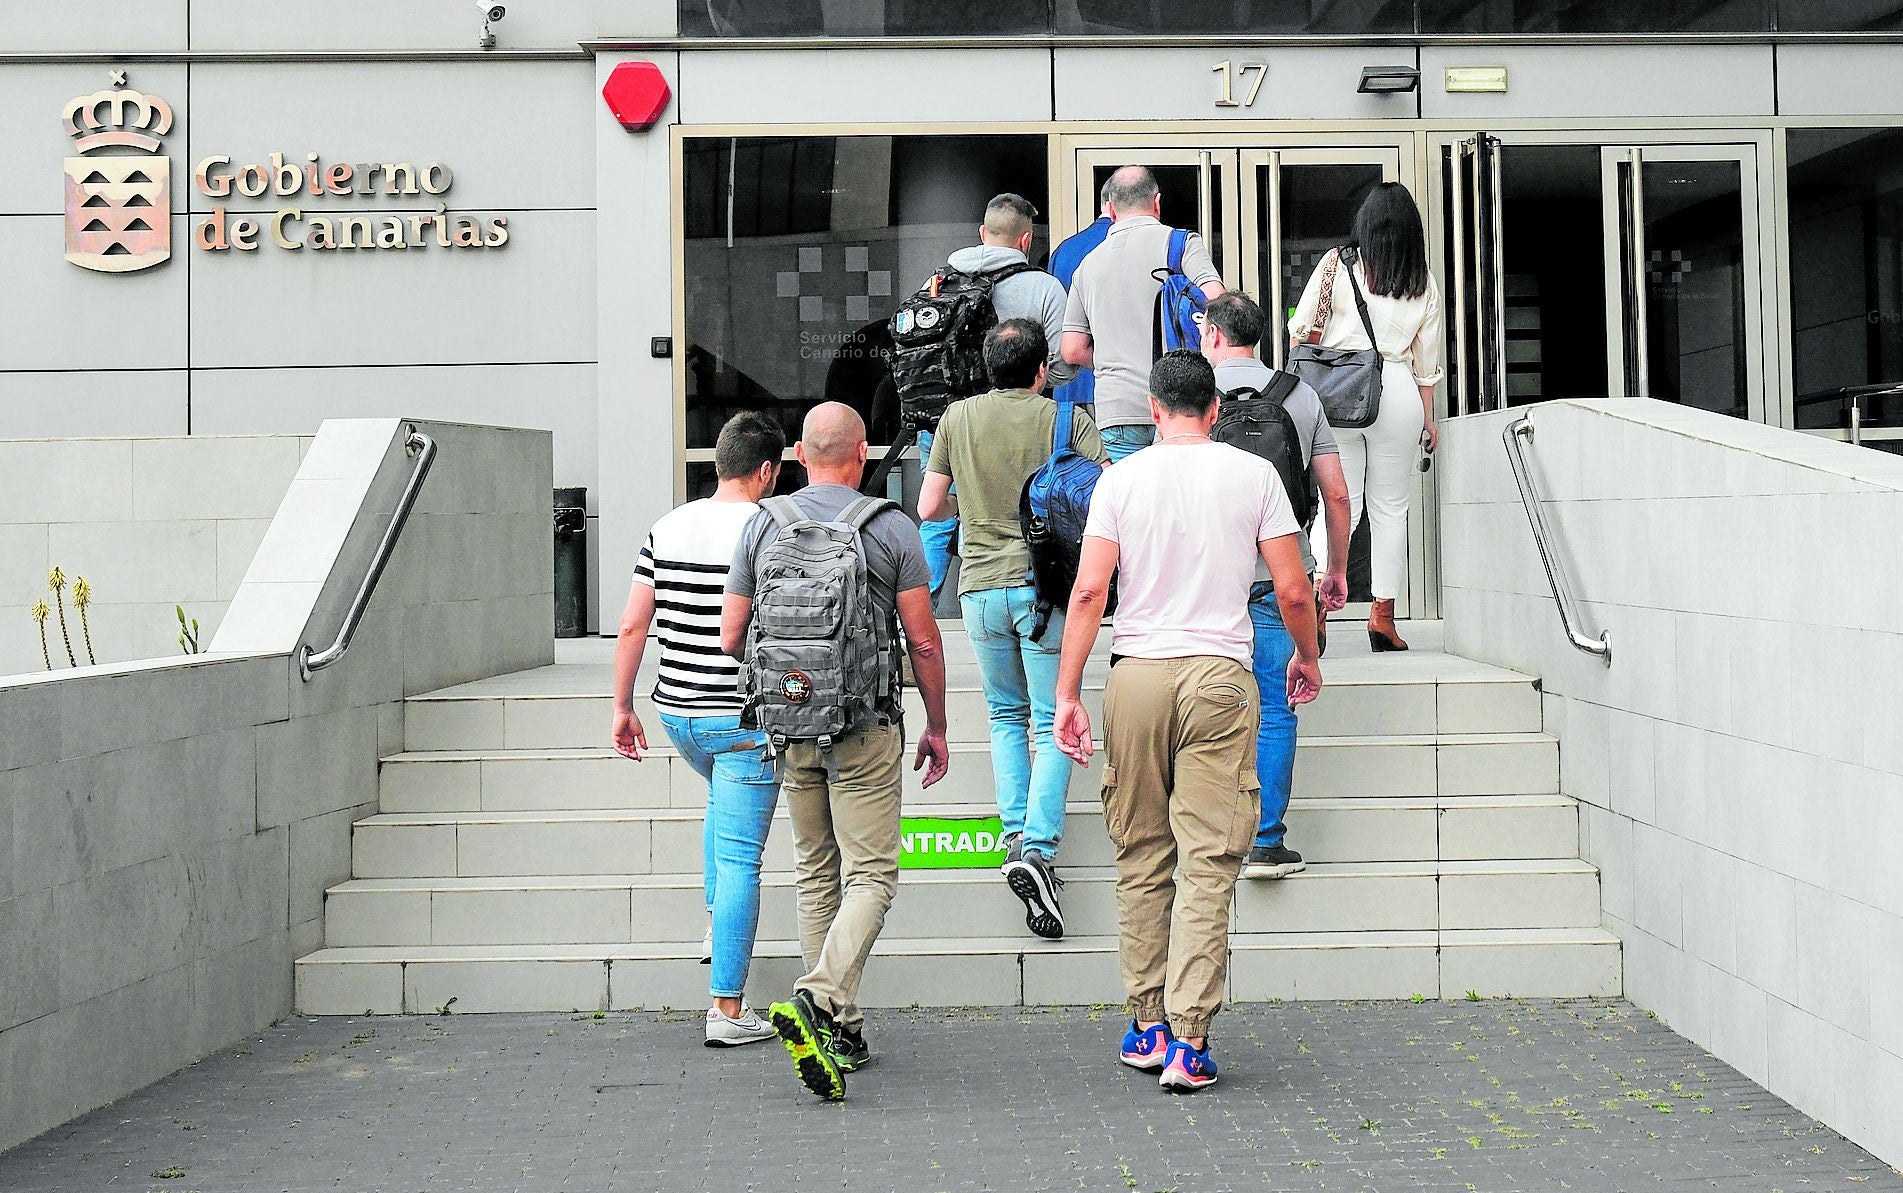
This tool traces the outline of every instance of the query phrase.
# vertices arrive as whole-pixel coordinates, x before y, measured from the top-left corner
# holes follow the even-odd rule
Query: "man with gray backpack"
[[[793,828],[802,955],[807,971],[786,1001],[773,1003],[768,1014],[807,1089],[830,1100],[844,1099],[846,1074],[869,1060],[857,998],[860,978],[897,887],[904,738],[900,698],[900,650],[908,651],[927,715],[914,762],[928,788],[947,772],[945,667],[919,532],[893,501],[858,493],[867,457],[866,424],[848,405],[824,402],[807,415],[795,454],[810,483],[791,497],[768,498],[742,533],[724,591],[722,648],[742,660],[743,725],[759,728],[774,755]]]

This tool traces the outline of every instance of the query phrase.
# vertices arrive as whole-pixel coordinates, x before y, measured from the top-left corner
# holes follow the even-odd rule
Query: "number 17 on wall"
[[[1220,94],[1214,105],[1220,108],[1250,107],[1255,104],[1266,77],[1267,63],[1242,63],[1238,69],[1229,59],[1213,65],[1211,71],[1221,77]],[[1249,82],[1246,97],[1240,101],[1234,99],[1234,88],[1237,75],[1248,76],[1253,74],[1253,79]]]

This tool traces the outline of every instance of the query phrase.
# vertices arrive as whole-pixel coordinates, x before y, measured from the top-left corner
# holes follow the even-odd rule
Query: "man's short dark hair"
[[[1218,400],[1213,368],[1200,353],[1185,349],[1166,352],[1157,360],[1150,373],[1149,392],[1171,414],[1198,417],[1206,415]]]
[[[1038,210],[1030,201],[1015,193],[1002,193],[992,198],[987,205],[984,217],[985,229],[993,234],[1015,238],[1034,228]]]
[[[721,428],[716,443],[714,463],[717,477],[723,481],[749,476],[766,463],[778,463],[782,460],[786,442],[784,431],[779,424],[761,412],[743,412],[734,416]]]
[[[1253,348],[1260,343],[1266,328],[1266,316],[1259,304],[1247,294],[1232,290],[1208,302],[1206,309],[1207,322],[1220,329],[1228,343],[1238,347]]]
[[[1041,324],[1033,319],[1013,318],[1002,322],[987,334],[984,343],[984,359],[993,384],[1000,389],[1027,389],[1034,383],[1039,368],[1045,365],[1048,359],[1048,343]]]

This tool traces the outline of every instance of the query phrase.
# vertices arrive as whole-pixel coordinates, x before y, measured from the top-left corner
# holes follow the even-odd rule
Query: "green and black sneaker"
[[[831,1054],[839,1068],[845,1072],[853,1072],[865,1066],[871,1059],[870,1050],[861,1031],[850,1031],[836,1026],[831,1039]]]
[[[845,1098],[844,1072],[833,1053],[836,1028],[830,1015],[818,1007],[805,991],[796,989],[788,1001],[772,1003],[769,1009],[769,1019],[785,1046],[802,1082],[812,1093],[828,1100],[838,1101]]]

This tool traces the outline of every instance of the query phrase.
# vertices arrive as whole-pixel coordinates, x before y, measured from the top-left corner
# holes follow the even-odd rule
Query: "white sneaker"
[[[710,923],[703,938],[701,946],[700,965],[711,965],[713,958],[713,929]]]
[[[715,1008],[709,1008],[706,1017],[706,1030],[705,1047],[735,1047],[777,1038],[776,1029],[756,1015],[753,1009],[743,1005],[740,1017],[728,1017]]]

